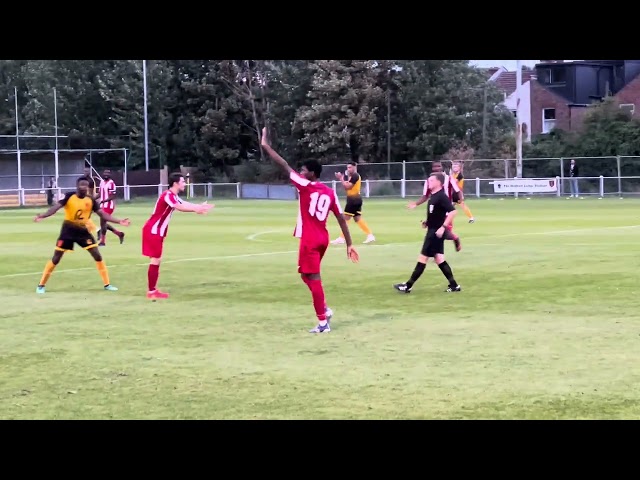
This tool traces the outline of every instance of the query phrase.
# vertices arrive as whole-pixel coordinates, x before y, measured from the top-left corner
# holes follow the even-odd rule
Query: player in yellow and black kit
[[[64,208],[64,219],[52,259],[46,265],[40,282],[36,290],[37,293],[45,293],[45,286],[53,271],[66,251],[72,251],[76,243],[89,252],[96,262],[97,268],[104,283],[104,290],[117,291],[118,289],[110,284],[107,268],[101,256],[95,239],[88,229],[90,214],[95,213],[106,221],[126,226],[130,224],[129,219],[119,220],[101,210],[95,199],[88,194],[89,183],[84,176],[77,180],[77,192],[69,192],[55,205],[46,212],[35,217],[34,221],[38,222],[53,215],[59,210]]]
[[[450,175],[458,184],[460,191],[463,191],[464,179],[461,169],[461,164],[458,162],[453,162],[452,166],[451,175]],[[453,198],[453,202],[459,204],[463,209],[465,213],[469,219],[469,223],[474,223],[474,218],[469,208],[465,203],[463,199],[461,200],[454,191]]]
[[[362,219],[362,208],[363,202],[361,194],[361,184],[362,180],[360,176],[357,172],[357,164],[351,161],[347,166],[346,172],[347,178],[345,181],[343,173],[336,173],[335,176],[342,184],[346,191],[347,197],[346,205],[344,209],[344,217],[347,222],[353,217],[355,222],[367,236],[366,240],[362,243],[369,243],[375,241],[375,238],[364,219]],[[334,244],[343,244],[345,241],[344,236],[342,235],[330,243]]]

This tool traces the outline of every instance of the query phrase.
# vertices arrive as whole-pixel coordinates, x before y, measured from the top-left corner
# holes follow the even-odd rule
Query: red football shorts
[[[319,274],[321,270],[321,263],[329,244],[328,240],[325,242],[315,244],[301,241],[299,246],[298,267],[298,273],[305,274]]]
[[[142,233],[142,254],[147,257],[154,258],[162,258],[164,237],[156,234],[152,234],[149,230],[143,228]]]
[[[115,210],[115,207],[111,208],[112,207],[105,207],[101,209],[106,213],[110,215],[112,215]]]

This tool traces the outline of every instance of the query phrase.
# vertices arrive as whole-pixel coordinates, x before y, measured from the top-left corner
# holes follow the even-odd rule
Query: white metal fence
[[[297,198],[294,188],[288,185],[245,184],[237,183],[208,183],[206,184],[191,184],[182,196],[187,199],[250,199],[293,200]],[[401,198],[418,197],[422,195],[424,180],[364,180],[362,193],[365,198]],[[0,207],[33,206],[43,206],[54,202],[70,189],[55,189],[52,198],[48,198],[47,191],[42,189],[0,190]],[[617,187],[617,178],[598,177],[582,177],[577,179],[580,190],[580,196],[629,196],[629,192],[620,193]],[[117,197],[127,202],[146,201],[154,201],[168,187],[164,185],[130,185],[117,187]],[[495,193],[493,183],[504,179],[488,179],[477,178],[465,180],[464,192],[466,197],[513,197],[519,194],[507,193]],[[539,193],[526,195],[544,196],[548,197],[570,195],[569,187],[563,183],[560,177],[555,177],[560,188],[552,193]],[[266,194],[248,195],[242,193],[245,186],[256,186],[265,187]],[[340,198],[344,196],[344,191],[336,181],[323,182],[335,190]],[[637,182],[640,187],[640,177],[632,177]],[[630,192],[635,195],[640,192]],[[566,178],[564,183],[569,183]]]
[[[619,196],[640,195],[640,157],[595,157],[584,158],[574,157],[580,174],[576,180],[579,196]],[[365,198],[390,197],[416,197],[421,195],[425,179],[431,171],[431,162],[409,162],[362,164],[357,168],[363,179],[362,193]],[[285,184],[229,183],[200,183],[189,185],[183,196],[190,198],[219,199],[227,198],[276,199],[287,200],[296,198],[293,187]],[[516,165],[513,159],[495,159],[491,160],[464,160],[464,192],[466,197],[511,196],[515,194],[495,193],[493,184],[497,181],[515,177]],[[552,193],[535,194],[541,196],[570,196],[572,179],[568,177],[570,158],[523,159],[523,178],[534,179],[555,179],[559,188]],[[42,188],[0,189],[0,206],[47,205],[47,190]],[[124,201],[154,200],[165,189],[167,185],[126,185],[117,187],[117,196]],[[321,180],[336,191],[340,197],[344,196],[344,190],[336,179],[334,173],[345,171],[346,165],[324,165]],[[55,198],[70,188],[55,189]],[[446,170],[450,169],[450,162],[442,161]]]

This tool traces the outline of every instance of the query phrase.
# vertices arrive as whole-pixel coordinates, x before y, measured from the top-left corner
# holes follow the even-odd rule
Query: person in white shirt
[[[99,191],[99,198],[98,202],[101,209],[110,215],[112,215],[115,210],[116,187],[115,183],[111,177],[111,171],[108,169],[103,172],[103,177],[100,182]],[[125,235],[124,232],[119,231],[105,221],[101,220],[101,230],[99,246],[105,246],[106,242],[106,235],[107,229],[119,237],[121,245],[123,243]]]

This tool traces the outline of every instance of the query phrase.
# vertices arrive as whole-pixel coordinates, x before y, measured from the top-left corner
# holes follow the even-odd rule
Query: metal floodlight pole
[[[144,105],[144,133],[145,141],[144,139],[145,147],[144,145],[145,153],[145,165],[146,171],[149,171],[149,162],[148,139],[148,128],[147,93],[147,81],[146,64],[146,60],[143,60],[143,83]]]
[[[392,89],[388,88],[387,93],[387,161],[390,165],[391,161],[391,90]]]
[[[127,172],[128,168],[128,153],[126,148],[123,149],[124,157],[124,161],[123,184],[123,188],[124,192],[123,193],[125,202],[130,200],[130,194],[128,182],[128,176]]]
[[[55,136],[55,149],[54,153],[55,171],[55,175],[54,177],[55,179],[57,185],[59,181],[59,152],[58,147],[59,149],[58,138],[58,128],[57,105],[57,93],[56,88],[53,88],[54,102],[54,114]]]
[[[523,141],[522,136],[521,109],[521,95],[522,73],[522,69],[521,60],[517,60],[516,73],[516,161],[517,177],[522,179],[522,145]]]
[[[14,87],[15,112],[16,134],[17,165],[18,183],[19,195],[22,199],[22,195],[21,162],[21,157],[19,137],[19,123],[18,106],[18,102],[17,87]],[[22,205],[22,202],[19,203]]]
[[[124,164],[123,181],[123,185],[126,187],[128,184],[128,177],[127,173],[128,167],[128,159],[126,147],[124,150],[123,148],[124,158]]]

